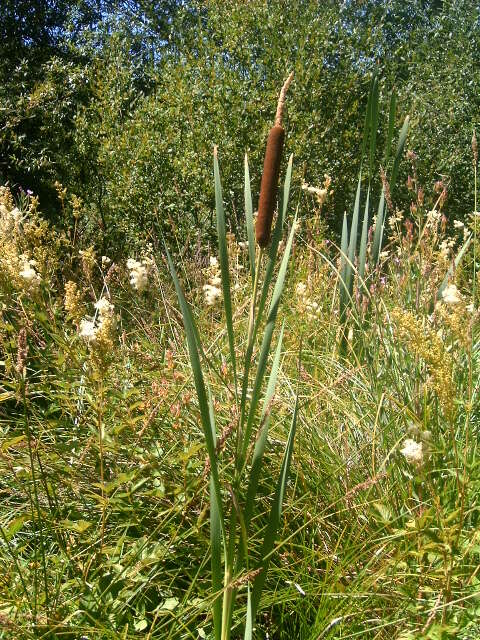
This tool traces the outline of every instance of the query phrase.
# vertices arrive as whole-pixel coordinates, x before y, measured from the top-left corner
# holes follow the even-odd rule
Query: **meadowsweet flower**
[[[464,228],[464,224],[463,222],[458,220],[454,220],[454,227],[458,229],[462,229]]]
[[[423,461],[423,443],[408,438],[404,442],[402,447],[401,452],[408,462],[417,466],[421,465]]]
[[[98,312],[100,317],[108,316],[113,314],[114,307],[107,298],[102,297],[94,304],[95,308]]]
[[[84,318],[80,321],[79,332],[80,337],[84,338],[87,342],[94,341],[96,337],[97,333],[97,328],[94,320],[89,318]]]
[[[101,257],[101,260],[102,268],[105,269],[111,264],[111,260],[107,255],[106,257],[105,255]]]
[[[35,262],[34,260],[30,260],[24,256],[20,256],[23,261],[23,268],[19,272],[19,276],[24,280],[30,285],[37,285],[40,281],[40,277],[34,268]]]
[[[131,258],[127,260],[127,267],[130,272],[130,285],[136,290],[140,292],[147,288],[153,265],[153,259],[146,257],[141,262]]]
[[[442,300],[447,304],[457,304],[461,302],[461,295],[457,288],[454,284],[449,284],[444,290],[442,294]]]
[[[205,298],[205,302],[207,306],[213,306],[222,298],[222,290],[220,289],[221,281],[218,259],[214,256],[211,256],[209,260],[209,266],[204,271],[208,279],[207,283],[203,286],[203,290]]]
[[[203,285],[203,290],[205,293],[205,299],[207,306],[214,306],[221,297],[222,293],[220,289],[216,286],[209,284]]]

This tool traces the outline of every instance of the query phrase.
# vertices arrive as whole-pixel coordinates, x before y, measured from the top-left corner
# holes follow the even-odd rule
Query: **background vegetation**
[[[38,193],[51,220],[64,223],[64,212],[59,208],[54,185],[57,179],[83,200],[83,223],[94,241],[118,252],[162,228],[190,248],[213,231],[213,198],[209,159],[214,142],[222,146],[222,168],[229,181],[230,223],[235,231],[242,202],[241,158],[248,149],[254,186],[259,184],[264,140],[271,123],[279,81],[293,68],[296,76],[287,115],[287,152],[294,152],[299,170],[293,187],[298,189],[302,176],[310,183],[320,182],[325,172],[335,178],[335,193],[324,213],[330,226],[339,232],[346,201],[352,200],[358,169],[358,151],[370,77],[374,69],[379,68],[381,96],[397,91],[399,119],[411,114],[410,148],[415,151],[426,185],[444,176],[449,183],[449,203],[453,217],[463,219],[473,193],[465,154],[479,110],[480,90],[478,72],[480,44],[479,9],[471,0],[425,1],[380,0],[309,2],[105,2],[86,0],[79,2],[2,3],[0,22],[2,32],[0,80],[0,173],[3,180]]]

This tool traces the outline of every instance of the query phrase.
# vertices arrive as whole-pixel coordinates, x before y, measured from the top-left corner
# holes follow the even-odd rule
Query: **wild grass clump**
[[[469,638],[478,636],[479,490],[477,450],[479,415],[478,213],[475,209],[463,224],[449,218],[447,181],[424,186],[413,151],[406,154],[410,203],[400,206],[392,189],[378,261],[375,256],[375,230],[368,219],[363,275],[359,273],[360,251],[351,262],[352,294],[346,317],[340,306],[342,263],[349,254],[326,237],[321,208],[336,177],[324,177],[323,186],[299,189],[300,229],[288,207],[290,184],[301,181],[289,159],[268,248],[256,247],[249,167],[245,161],[245,229],[238,238],[227,232],[217,152],[214,157],[217,228],[217,247],[200,251],[196,263],[182,263],[179,251],[154,244],[120,264],[82,244],[81,227],[62,234],[46,224],[33,193],[15,200],[7,187],[0,189],[1,301],[0,340],[2,375],[0,394],[0,559],[4,569],[0,583],[0,638],[134,639],[319,638]],[[368,193],[368,181],[361,180],[360,193]],[[72,199],[63,188],[58,191],[66,203]]]

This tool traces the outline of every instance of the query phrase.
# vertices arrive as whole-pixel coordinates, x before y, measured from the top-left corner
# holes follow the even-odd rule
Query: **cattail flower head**
[[[268,244],[270,239],[272,223],[278,187],[278,183],[285,133],[282,123],[286,92],[293,78],[293,71],[288,77],[284,84],[280,93],[274,125],[270,131],[268,136],[262,176],[258,209],[258,216],[256,224],[256,239],[258,244],[261,248],[265,248]]]
[[[477,166],[478,162],[478,147],[475,129],[473,132],[471,146],[472,144],[473,160],[474,166]]]

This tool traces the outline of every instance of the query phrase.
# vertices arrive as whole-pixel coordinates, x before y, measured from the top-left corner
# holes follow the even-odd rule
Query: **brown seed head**
[[[285,132],[282,126],[276,125],[270,131],[267,143],[261,185],[256,226],[256,239],[259,246],[265,248],[269,243],[277,193],[280,168],[283,146]]]
[[[27,338],[27,333],[24,327],[19,330],[17,346],[18,344],[17,355],[17,363],[16,368],[17,372],[20,377],[24,377],[28,351]]]
[[[478,162],[478,147],[475,129],[473,132],[472,141],[472,146],[473,158],[474,166],[477,166]]]

